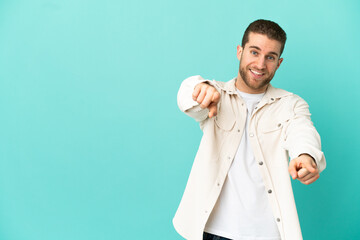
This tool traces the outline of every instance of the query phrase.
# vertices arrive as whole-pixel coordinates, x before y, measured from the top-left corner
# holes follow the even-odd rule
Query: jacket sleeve
[[[288,150],[291,159],[298,157],[300,154],[304,153],[308,154],[313,157],[316,162],[318,168],[320,172],[324,170],[326,166],[326,161],[323,153],[321,150],[321,139],[310,118],[309,106],[303,99],[296,95],[294,95],[293,116],[289,121],[285,131],[285,143],[284,147]]]
[[[206,82],[210,84],[212,83],[212,81],[206,80],[201,77],[202,76],[196,75],[198,76],[193,76],[188,78],[183,81],[178,92],[177,99],[178,106],[180,110],[189,116],[195,119],[196,121],[201,122],[207,119],[208,117],[209,110],[206,108],[202,109],[198,103],[192,99],[192,94],[196,85],[203,82]]]

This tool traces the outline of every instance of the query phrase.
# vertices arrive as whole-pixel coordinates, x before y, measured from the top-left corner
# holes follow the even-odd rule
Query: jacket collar
[[[269,84],[268,88],[267,89],[263,98],[263,100],[266,100],[266,102],[272,102],[283,97],[288,96],[293,94],[289,92],[282,89],[276,88]],[[236,85],[235,87],[236,78],[234,78],[227,82],[216,82],[217,87],[221,89],[229,94],[237,94]]]

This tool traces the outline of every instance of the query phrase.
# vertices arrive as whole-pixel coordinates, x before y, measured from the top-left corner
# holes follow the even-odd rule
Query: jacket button
[[[260,160],[259,165],[263,165],[263,162],[261,161]]]
[[[276,126],[281,127],[281,123],[280,123]]]
[[[271,98],[272,101],[274,101],[274,98]]]
[[[279,222],[280,222],[280,218],[277,218],[276,221]]]
[[[273,192],[272,191],[270,188],[268,191],[269,194]]]

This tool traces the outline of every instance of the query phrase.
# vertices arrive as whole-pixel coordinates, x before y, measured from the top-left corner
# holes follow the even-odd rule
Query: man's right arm
[[[210,85],[210,81],[204,79],[200,76],[193,76],[184,80],[181,85],[177,97],[179,109],[199,122],[203,121],[209,117],[216,116],[217,112],[217,104],[220,99],[220,93],[216,89],[216,88]]]

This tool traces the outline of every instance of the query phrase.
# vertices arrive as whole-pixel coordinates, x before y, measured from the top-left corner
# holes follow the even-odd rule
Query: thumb
[[[290,161],[288,170],[290,174],[292,177],[292,179],[296,179],[297,177],[296,162],[295,158],[294,160]]]
[[[217,105],[213,103],[211,104],[210,104],[208,108],[209,112],[208,117],[209,115],[209,119],[210,118],[217,115]]]

